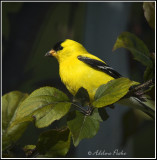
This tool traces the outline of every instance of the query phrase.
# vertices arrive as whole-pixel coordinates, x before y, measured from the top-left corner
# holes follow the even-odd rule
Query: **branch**
[[[136,86],[132,86],[129,91],[126,95],[125,97],[136,96],[134,97],[139,97],[146,93],[148,90],[149,89],[154,85],[154,79],[152,79],[142,84],[140,84]]]
[[[152,79],[142,84],[140,84],[136,86],[132,86],[128,92],[122,99],[133,97],[139,102],[140,106],[135,104],[136,103],[129,105],[132,106],[133,106],[133,107],[141,110],[151,117],[153,118],[151,119],[155,119],[154,103],[154,101],[150,99],[152,98],[147,97],[147,95],[145,93],[149,91],[154,85],[154,80]]]

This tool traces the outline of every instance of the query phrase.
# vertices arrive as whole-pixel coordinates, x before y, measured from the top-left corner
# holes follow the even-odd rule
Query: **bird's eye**
[[[63,48],[61,45],[61,43],[64,41],[60,41],[54,45],[53,49],[56,51],[62,50]]]

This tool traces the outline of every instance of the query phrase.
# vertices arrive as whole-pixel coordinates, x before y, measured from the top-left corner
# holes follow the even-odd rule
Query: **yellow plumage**
[[[97,57],[87,52],[87,50],[79,43],[68,39],[63,42],[59,42],[55,45],[53,49],[48,52],[45,56],[53,56],[58,60],[59,64],[59,73],[62,81],[66,86],[69,91],[74,95],[77,93],[78,89],[82,87],[86,89],[88,92],[90,98],[90,102],[91,102],[95,99],[94,98],[96,91],[100,85],[105,84],[111,80],[115,78],[119,78],[122,76],[121,75],[110,67],[103,61]],[[120,100],[119,103],[123,104],[140,109],[144,112],[148,114],[148,111],[151,117],[154,117],[154,109],[153,109],[145,103],[149,101],[145,99],[143,101],[137,97],[133,96],[125,99]]]
[[[84,88],[88,91],[90,99],[92,102],[94,100],[94,96],[97,89],[100,85],[105,84],[109,81],[113,79],[115,79],[114,78],[107,74],[101,71],[95,69],[86,64],[78,59],[77,57],[81,55],[82,56],[88,57],[93,59],[98,60],[104,63],[102,60],[97,57],[93,55],[88,53],[86,49],[80,44],[79,43],[72,40],[66,39],[62,44],[61,42],[61,47],[62,45],[63,49],[53,52],[51,50],[51,54],[55,57],[56,57],[59,63],[59,71],[61,79],[66,86],[69,91],[74,95],[77,93],[78,89],[82,87]]]

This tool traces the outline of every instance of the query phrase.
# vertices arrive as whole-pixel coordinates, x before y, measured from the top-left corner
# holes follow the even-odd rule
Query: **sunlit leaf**
[[[47,157],[61,157],[66,155],[69,150],[70,146],[70,132],[68,128],[64,128],[66,129],[55,130],[55,129],[47,131],[41,134],[39,137],[37,145],[37,149],[39,152],[39,154],[44,155]]]
[[[95,96],[95,101],[91,104],[94,104],[92,105],[98,108],[106,106],[114,103],[121,99],[128,91],[131,86],[133,85],[137,85],[138,83],[139,82],[135,82],[123,77],[124,78],[121,78],[115,79],[111,81],[106,84],[100,86],[97,90]]]
[[[155,28],[155,2],[143,2],[143,6],[144,12],[145,17],[149,24],[154,30]]]
[[[141,40],[133,34],[128,32],[123,32],[117,39],[115,45],[114,43],[113,51],[114,51],[119,48],[125,48],[129,50],[133,55],[135,60],[139,61],[141,63],[146,66],[152,65],[152,62],[150,58],[150,54],[148,49],[147,47],[142,40]]]
[[[16,113],[16,118],[13,124],[14,125],[15,125],[22,122],[35,120],[35,123],[38,128],[46,127],[56,120],[58,120],[61,118],[69,111],[71,104],[69,101],[68,97],[62,92],[52,87],[43,87],[39,89],[38,89],[31,93],[25,101],[23,101],[19,107]]]
[[[2,144],[3,150],[5,149],[13,143],[15,143],[21,136],[25,130],[27,126],[28,123],[23,123],[16,125],[12,127],[11,126],[11,125],[15,118],[15,114],[17,110],[17,109],[22,102],[22,101],[29,95],[18,91],[13,91],[4,95],[3,94],[2,101],[2,140],[3,140]]]
[[[87,138],[93,138],[91,137],[95,136],[99,129],[99,124],[102,120],[99,114],[97,109],[95,109],[92,114],[93,115],[88,116],[81,113],[77,111],[71,112],[71,114],[69,114],[68,121],[67,123],[72,135],[74,145],[77,146],[80,142],[82,139]]]

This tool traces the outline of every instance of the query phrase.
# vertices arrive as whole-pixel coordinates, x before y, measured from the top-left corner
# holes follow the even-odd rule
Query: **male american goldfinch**
[[[95,56],[89,53],[88,52],[81,44],[75,41],[68,39],[64,40],[66,41],[61,41],[54,45],[53,49],[48,52],[47,52],[45,56],[52,56],[56,58],[58,60],[59,64],[59,73],[62,81],[73,96],[74,96],[81,87],[85,88],[88,92],[90,99],[91,103],[94,99],[94,96],[98,87],[99,87],[103,84],[105,84],[111,80],[122,77],[121,76],[121,75],[109,66],[102,60]],[[130,101],[131,102],[127,104],[133,105],[137,104],[139,108],[143,107],[146,108],[145,104],[142,103],[138,98],[134,97],[131,97],[126,100],[122,101],[122,103],[126,101]],[[147,109],[143,109],[146,111],[147,113]]]

